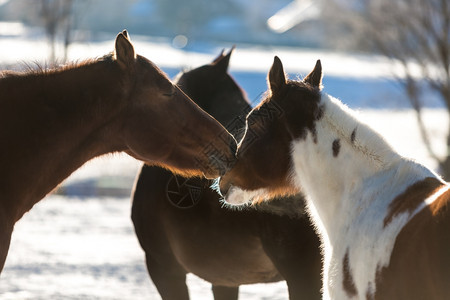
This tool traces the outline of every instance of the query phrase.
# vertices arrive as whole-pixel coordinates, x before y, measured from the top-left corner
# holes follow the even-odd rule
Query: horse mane
[[[323,117],[327,124],[341,141],[345,141],[355,149],[359,153],[366,157],[378,168],[383,168],[400,159],[400,157],[386,140],[377,132],[368,125],[360,120],[358,116],[344,104],[335,98],[325,93],[321,94],[322,101],[326,106],[326,110]]]
[[[59,66],[52,68],[48,68],[38,63],[29,64],[24,64],[24,68],[20,71],[8,71],[0,72],[0,91],[3,91],[10,96],[0,99],[0,103],[6,103],[14,101],[26,102],[37,104],[44,105],[51,108],[56,111],[65,107],[69,100],[76,100],[82,95],[86,96],[88,92],[90,97],[92,92],[96,90],[95,85],[100,83],[107,84],[119,75],[119,69],[114,62],[112,55],[108,55],[95,59],[90,59],[72,62],[65,65]],[[89,91],[83,90],[77,86],[81,83],[88,84],[92,87]],[[111,93],[110,89],[100,91],[104,94]],[[65,89],[66,93],[61,98],[61,89]],[[29,102],[28,99],[33,99],[33,101]],[[28,88],[23,89],[24,85]]]
[[[104,56],[97,58],[92,58],[81,60],[76,60],[62,65],[58,65],[53,67],[47,67],[46,63],[32,62],[30,63],[26,62],[22,62],[20,70],[8,70],[0,71],[0,78],[10,78],[30,76],[44,75],[50,75],[83,67],[87,67],[92,65],[97,62],[113,62],[113,52]]]

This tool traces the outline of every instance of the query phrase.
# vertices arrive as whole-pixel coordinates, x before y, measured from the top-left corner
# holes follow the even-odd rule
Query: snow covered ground
[[[50,195],[38,204],[17,223],[6,265],[0,280],[0,299],[160,299],[146,272],[142,251],[136,239],[130,219],[130,202],[127,196],[140,163],[124,155],[111,155],[90,161],[70,177],[62,188],[68,193],[76,196]],[[250,99],[258,100],[258,95],[266,89],[265,77],[272,63],[274,54],[279,55],[292,78],[305,75],[314,65],[316,59],[321,58],[323,67],[325,91],[340,98],[351,107],[359,110],[361,117],[384,135],[388,141],[403,154],[421,161],[434,169],[437,164],[430,158],[421,142],[413,113],[392,79],[389,61],[379,57],[285,48],[252,47],[247,45],[238,45],[231,61],[231,72],[248,93]],[[136,52],[149,58],[172,76],[181,68],[193,67],[209,62],[220,52],[221,46],[212,46],[206,51],[183,52],[174,49],[168,44],[137,37],[135,41]],[[18,62],[45,61],[47,45],[41,40],[0,36],[0,66]],[[432,138],[433,146],[438,153],[444,154],[446,130],[448,123],[446,112],[440,108],[436,99],[431,101],[425,115]],[[245,286],[241,287],[240,299],[288,299],[285,283]],[[100,56],[112,50],[114,35],[110,41],[87,44],[76,44],[71,47],[70,58],[74,60]],[[119,184],[122,197],[101,197],[80,193],[70,189],[80,182],[98,187],[104,184],[108,187]],[[194,276],[188,276],[192,299],[212,299],[209,284]]]
[[[123,198],[70,198],[53,195],[42,201],[16,225],[9,256],[0,280],[0,299],[43,299],[160,299],[156,289],[149,279],[143,257],[143,253],[135,237],[130,218],[130,202]],[[287,299],[286,285],[282,282],[268,285],[255,285],[242,288],[241,299]],[[191,288],[192,299],[212,299],[210,285],[197,277],[188,276],[188,284]]]

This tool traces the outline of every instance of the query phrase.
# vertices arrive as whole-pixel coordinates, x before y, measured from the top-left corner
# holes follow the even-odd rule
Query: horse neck
[[[121,150],[119,146],[112,143],[115,139],[106,137],[105,132],[115,132],[109,124],[120,109],[120,103],[110,101],[120,98],[114,71],[97,64],[48,74],[37,74],[4,79],[9,82],[0,82],[0,92],[5,96],[1,103],[0,137],[15,151],[0,153],[0,162],[3,171],[8,173],[8,178],[0,188],[0,194],[10,198],[5,201],[15,202],[11,207],[18,207],[16,213],[17,219],[54,188],[75,170],[91,158],[106,153]],[[8,95],[7,90],[13,91]],[[21,88],[23,93],[18,92]]]
[[[353,112],[333,97],[323,94],[320,101],[323,106],[323,117],[316,122],[316,132],[307,136],[305,140],[300,140],[293,143],[293,161],[297,184],[302,188],[309,197],[308,207],[321,232],[333,235],[333,232],[338,232],[347,226],[361,212],[361,208],[372,205],[374,201],[388,201],[389,197],[381,197],[380,187],[388,194],[413,181],[424,172],[428,174],[423,167],[403,158],[391,148],[383,138],[368,126],[358,120]]]

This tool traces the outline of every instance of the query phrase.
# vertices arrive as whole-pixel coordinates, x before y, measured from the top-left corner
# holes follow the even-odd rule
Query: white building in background
[[[278,12],[268,19],[267,24],[270,29],[278,33],[283,33],[302,23],[306,21],[315,20],[320,16],[321,8],[323,1],[319,0],[295,0],[286,6],[279,10]]]

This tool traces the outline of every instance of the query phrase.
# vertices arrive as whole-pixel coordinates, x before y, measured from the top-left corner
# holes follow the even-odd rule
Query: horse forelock
[[[319,90],[308,84],[301,81],[291,80],[287,80],[286,85],[281,91],[274,93],[269,89],[259,95],[258,98],[260,97],[261,99],[257,105],[255,105],[254,110],[258,110],[262,106],[272,102],[282,103],[286,110],[290,109],[297,101],[300,102],[306,99],[295,99],[295,92],[304,92],[309,93],[314,98],[319,99],[321,94]],[[289,99],[285,99],[288,92],[294,90],[292,94],[294,97],[289,97]],[[248,113],[251,114],[251,111]]]

